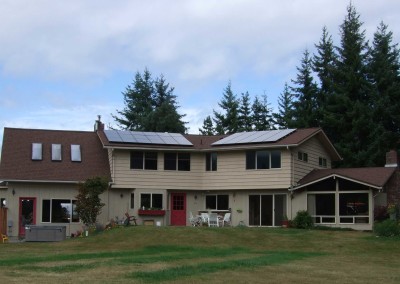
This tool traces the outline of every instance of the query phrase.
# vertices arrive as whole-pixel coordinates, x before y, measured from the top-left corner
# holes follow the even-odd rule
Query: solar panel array
[[[111,142],[123,143],[142,144],[148,144],[169,145],[192,146],[193,144],[185,138],[182,134],[174,133],[145,132],[128,131],[114,130],[105,130],[104,132],[107,138]]]
[[[212,145],[224,145],[239,144],[256,143],[271,142],[275,142],[281,139],[296,130],[294,129],[286,129],[284,130],[274,130],[262,131],[246,132],[236,133],[229,136],[218,141],[213,143]]]

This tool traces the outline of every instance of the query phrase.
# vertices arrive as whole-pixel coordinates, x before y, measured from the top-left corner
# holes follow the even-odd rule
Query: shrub
[[[294,227],[298,228],[307,229],[313,227],[313,223],[312,218],[308,212],[304,210],[300,211],[298,211],[295,218],[294,217],[293,223]]]
[[[400,225],[394,220],[386,219],[388,220],[383,220],[385,221],[375,223],[374,227],[374,231],[377,236],[391,237],[392,236],[400,236]]]
[[[387,211],[387,207],[385,206],[376,206],[374,209],[374,220],[377,221],[382,221],[388,218],[389,216],[388,212]]]

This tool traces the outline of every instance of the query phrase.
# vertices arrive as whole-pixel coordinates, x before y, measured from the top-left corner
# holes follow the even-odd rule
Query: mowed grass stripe
[[[221,262],[210,262],[193,265],[184,265],[156,271],[142,272],[134,272],[127,275],[128,278],[133,278],[140,279],[147,282],[154,282],[169,281],[184,277],[213,273],[226,270],[241,269],[248,269],[262,266],[283,264],[291,261],[300,260],[305,258],[321,256],[326,254],[321,253],[307,252],[285,252],[268,252],[261,256],[257,256],[252,258],[229,260]]]
[[[181,246],[152,246],[136,251],[126,251],[84,254],[63,254],[44,257],[21,257],[5,260],[0,263],[0,266],[20,266],[17,268],[24,270],[41,270],[41,266],[32,266],[32,263],[47,263],[65,261],[98,260],[110,259],[109,265],[148,263],[175,261],[189,259],[202,258],[225,257],[238,254],[249,253],[250,249],[238,248],[206,248]],[[80,267],[80,270],[89,269],[93,268],[96,264],[92,264],[86,267],[84,266]],[[47,269],[52,270],[47,266],[43,271]],[[58,267],[62,267],[67,265],[61,265]],[[64,270],[68,273],[68,268]],[[54,269],[59,266],[53,266]]]

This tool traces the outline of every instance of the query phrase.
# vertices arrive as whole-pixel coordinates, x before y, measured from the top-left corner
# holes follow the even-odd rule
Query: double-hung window
[[[323,157],[319,157],[319,166],[323,167],[327,167],[327,159]]]
[[[173,152],[175,153],[164,153],[164,170],[171,170],[186,171],[190,171],[190,153],[177,153]]]
[[[152,208],[157,209],[162,209],[163,207],[163,196],[162,194],[150,193],[142,193],[140,196],[140,208],[144,208],[143,207],[146,209]]]
[[[281,168],[281,152],[278,150],[274,150],[270,151],[266,150],[261,150],[257,151],[247,151],[246,154],[246,169],[264,169],[277,168]]]
[[[298,160],[305,161],[303,162],[308,162],[308,154],[304,152],[299,151],[298,154]]]
[[[157,170],[157,152],[147,152],[137,151],[133,151],[131,152],[130,163],[130,168],[132,169]]]
[[[206,171],[217,171],[217,153],[215,152],[211,153],[206,153]]]
[[[216,210],[228,210],[229,208],[229,195],[206,195],[206,207],[207,209]]]

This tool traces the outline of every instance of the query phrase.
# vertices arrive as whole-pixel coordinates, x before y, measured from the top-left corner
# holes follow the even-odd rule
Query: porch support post
[[[335,212],[336,226],[339,225],[340,221],[339,212],[340,214],[339,201],[339,180],[336,176],[335,182],[336,180],[335,187]]]

